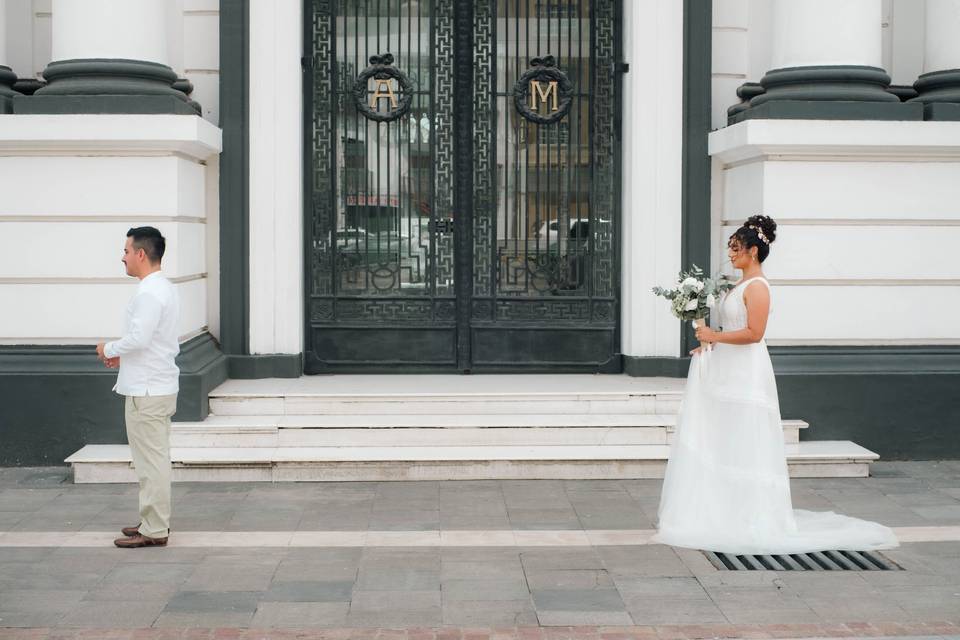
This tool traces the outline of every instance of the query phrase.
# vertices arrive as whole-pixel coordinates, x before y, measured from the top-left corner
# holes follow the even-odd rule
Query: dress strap
[[[742,282],[737,286],[745,286],[754,281],[760,280],[766,285],[769,290],[770,285],[766,278],[762,276],[758,276],[749,279]]]

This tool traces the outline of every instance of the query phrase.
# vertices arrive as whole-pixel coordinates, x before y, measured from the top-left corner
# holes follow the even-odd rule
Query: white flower
[[[687,311],[693,311],[697,309],[698,305],[698,300],[694,299],[689,302],[686,305],[684,309]]]
[[[696,278],[690,277],[686,277],[681,284],[685,287],[689,286],[695,289],[699,290],[698,285],[702,289],[702,284]]]
[[[706,298],[706,305],[708,308],[712,308],[715,306],[716,302],[716,297],[712,294],[708,294]]]

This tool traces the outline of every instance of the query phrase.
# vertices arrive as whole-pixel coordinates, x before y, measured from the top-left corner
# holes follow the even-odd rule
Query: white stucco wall
[[[0,304],[0,344],[92,344],[122,334],[123,311],[137,281],[127,276],[120,260],[128,228],[152,224],[169,240],[162,271],[176,284],[181,298],[180,336],[183,341],[209,329],[207,227],[209,196],[207,159],[220,151],[220,131],[204,120],[191,116],[79,115],[30,116],[5,114],[0,120],[0,188],[8,195],[0,203]]]

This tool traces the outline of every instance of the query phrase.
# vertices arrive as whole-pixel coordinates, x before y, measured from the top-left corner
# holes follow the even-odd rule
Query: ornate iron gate
[[[474,370],[619,370],[618,147],[619,0],[309,0],[304,41],[311,47],[305,66],[306,172],[307,373],[340,370],[445,369]]]

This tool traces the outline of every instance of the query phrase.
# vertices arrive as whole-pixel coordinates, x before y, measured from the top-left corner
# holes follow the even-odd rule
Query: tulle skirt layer
[[[829,512],[793,510],[774,372],[764,343],[745,346],[717,345],[713,351],[693,357],[664,482],[659,511],[659,531],[653,540],[675,546],[739,554],[783,554],[830,550],[868,550],[895,547],[898,540],[886,526]]]

